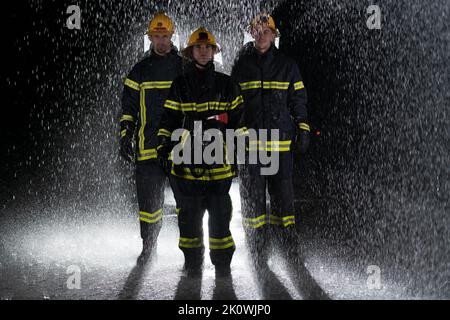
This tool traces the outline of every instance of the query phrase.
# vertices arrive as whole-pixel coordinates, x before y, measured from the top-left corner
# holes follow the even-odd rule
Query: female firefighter
[[[189,275],[200,274],[202,266],[204,250],[202,221],[205,210],[210,214],[208,222],[210,258],[216,270],[216,276],[226,276],[230,274],[230,265],[235,246],[229,227],[232,211],[231,199],[229,195],[232,179],[236,174],[233,166],[224,158],[217,157],[210,161],[204,159],[205,150],[214,142],[220,142],[221,151],[225,149],[224,139],[217,136],[208,143],[204,141],[204,135],[209,129],[213,129],[224,137],[225,129],[237,129],[243,106],[243,102],[239,86],[232,81],[230,77],[214,70],[214,56],[219,50],[214,37],[207,29],[200,27],[190,37],[187,45],[182,54],[191,61],[185,69],[185,73],[174,80],[164,106],[164,112],[160,122],[158,133],[159,143],[157,150],[161,165],[170,176],[170,180],[177,204],[178,223],[180,232],[179,247],[184,252],[185,262],[185,269]],[[182,143],[183,163],[175,161],[176,154],[171,137],[176,129],[182,129]],[[216,157],[227,152],[216,152]],[[169,156],[173,157],[173,163],[169,160]]]

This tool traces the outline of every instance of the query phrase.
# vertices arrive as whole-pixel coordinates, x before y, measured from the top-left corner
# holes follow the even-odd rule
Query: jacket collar
[[[270,47],[264,54],[260,54],[256,49],[253,42],[252,54],[256,59],[256,60],[259,65],[265,65],[265,64],[270,62],[276,54],[278,50],[274,44],[272,43]]]
[[[163,58],[170,55],[177,55],[178,53],[178,48],[172,44],[171,46],[171,50],[170,51],[167,55],[163,56],[158,55],[154,50],[153,43],[152,45],[151,43],[150,48],[147,52],[148,56],[155,58]]]
[[[211,87],[213,83],[214,73],[215,75],[215,68],[213,60],[209,63],[208,63],[205,69],[201,69],[197,67],[196,68],[195,62],[191,61],[186,65],[185,70],[186,74],[187,74],[191,75],[188,77],[193,77],[194,81],[197,82],[198,85],[202,86]]]
[[[190,61],[186,64],[185,71],[188,72],[193,72],[201,74],[212,73],[216,70],[215,69],[214,62],[212,61],[207,64],[205,69],[201,69],[197,67],[195,62],[194,61]]]

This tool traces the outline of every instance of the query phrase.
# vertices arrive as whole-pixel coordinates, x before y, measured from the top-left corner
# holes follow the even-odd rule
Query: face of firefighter
[[[192,50],[192,54],[194,59],[197,63],[201,65],[205,65],[214,58],[214,51],[215,51],[213,46],[208,44],[198,44],[193,46]]]
[[[252,35],[255,40],[255,47],[259,52],[263,53],[267,51],[275,40],[276,36],[276,33],[270,28],[269,28],[267,24],[258,24],[252,28]]]
[[[149,38],[152,43],[155,53],[162,56],[170,52],[172,43],[171,40],[172,36],[171,35],[161,34],[153,34],[155,35],[150,35]]]

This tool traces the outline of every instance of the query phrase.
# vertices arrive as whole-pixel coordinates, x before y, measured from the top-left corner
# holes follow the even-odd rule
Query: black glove
[[[172,167],[172,162],[169,158],[171,150],[171,147],[167,144],[162,143],[164,144],[160,144],[157,148],[157,156],[159,164],[167,176],[168,175],[169,175],[171,171]],[[164,142],[166,141],[161,141]]]
[[[134,163],[136,154],[134,149],[133,142],[133,138],[132,134],[128,133],[120,139],[120,154],[127,162]]]
[[[299,154],[305,154],[309,146],[310,142],[310,132],[305,130],[299,130],[299,133],[297,134],[296,141],[296,149]]]

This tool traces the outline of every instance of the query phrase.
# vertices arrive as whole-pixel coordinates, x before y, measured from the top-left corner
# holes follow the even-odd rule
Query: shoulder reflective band
[[[156,149],[148,149],[146,150],[139,150],[138,161],[148,160],[149,159],[153,159],[157,158],[157,153]]]
[[[301,129],[309,132],[310,130],[310,126],[307,124],[302,122],[300,123],[299,124],[299,128]]]
[[[233,239],[231,235],[229,236],[221,239],[215,238],[209,238],[209,248],[212,249],[226,249],[234,246],[235,244]]]
[[[161,220],[162,216],[162,209],[160,209],[153,213],[149,213],[142,211],[139,212],[140,216],[140,221],[143,221],[149,223],[155,223]]]
[[[140,87],[144,89],[168,89],[171,87],[172,81],[152,81],[148,82],[145,82],[141,83]]]
[[[265,81],[263,82],[262,83],[262,88],[265,89],[272,89],[287,90],[289,87],[289,82],[269,81]],[[243,90],[256,89],[261,88],[261,81],[252,81],[248,82],[240,83],[241,89]]]
[[[294,90],[299,90],[304,88],[304,85],[302,81],[300,81],[295,83],[294,84]]]
[[[158,131],[157,136],[164,136],[171,137],[171,132],[163,128],[160,128]]]
[[[138,83],[127,78],[125,81],[125,85],[135,90],[139,91],[140,89],[140,87]]]
[[[273,215],[271,215],[269,216],[270,224],[280,225],[284,225],[282,226],[286,227],[292,224],[295,224],[295,216],[289,216],[281,217]]]
[[[243,226],[249,228],[253,228],[255,229],[261,227],[266,224],[266,215],[264,214],[254,218],[244,218],[243,221]]]
[[[134,121],[134,117],[130,115],[125,114],[124,113],[120,119],[120,122],[125,121]]]
[[[203,247],[203,239],[201,238],[190,238],[180,237],[179,240],[179,247],[182,248],[199,248]]]
[[[121,131],[120,134],[121,138],[123,138],[126,134],[126,129],[125,129]]]

